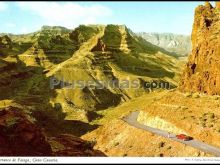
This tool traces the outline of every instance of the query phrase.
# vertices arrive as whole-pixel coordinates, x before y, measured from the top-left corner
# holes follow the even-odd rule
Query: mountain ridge
[[[158,46],[163,48],[168,51],[171,52],[175,53],[175,56],[179,57],[188,56],[191,50],[191,44],[190,35],[177,34],[171,33],[160,33],[154,32],[150,33],[144,32],[141,32],[137,33],[137,35],[142,37],[146,40]]]
[[[7,107],[12,102],[22,106],[21,111],[28,110],[38,126],[44,129],[47,137],[58,137],[63,134],[70,134],[79,137],[97,128],[97,124],[91,124],[95,119],[103,117],[98,113],[109,108],[117,106],[133,99],[160,89],[146,87],[146,83],[151,82],[168,82],[171,89],[177,86],[183,63],[173,56],[167,51],[148,42],[130,31],[130,29],[123,25],[92,25],[90,26],[82,25],[70,31],[59,27],[50,28],[49,26],[44,27],[39,31],[28,35],[5,37],[1,37],[2,41],[0,45],[5,48],[0,57],[1,82],[0,87],[1,92],[0,96],[1,100],[8,100],[1,103]],[[95,84],[86,83],[82,87],[69,88],[61,85],[62,83],[69,84],[79,80],[85,82],[95,82]],[[130,85],[126,88],[119,83],[124,81],[129,82],[135,81],[138,87],[131,87]],[[102,88],[98,88],[96,84],[102,82],[114,82],[114,86],[104,84]],[[55,78],[57,83],[50,87]]]

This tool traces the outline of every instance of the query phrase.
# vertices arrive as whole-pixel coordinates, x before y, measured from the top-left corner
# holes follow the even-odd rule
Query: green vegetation
[[[75,29],[71,34],[70,32],[70,39],[71,39],[77,43],[79,44],[83,44],[82,43],[87,41],[95,35],[99,33],[99,26],[89,26],[81,25]]]
[[[115,142],[114,145],[114,146],[118,146],[120,143],[119,142]]]
[[[112,51],[119,49],[121,43],[121,39],[122,37],[119,30],[119,26],[117,25],[108,25],[105,27],[104,36],[102,38],[103,41],[106,45],[109,50],[114,50]]]

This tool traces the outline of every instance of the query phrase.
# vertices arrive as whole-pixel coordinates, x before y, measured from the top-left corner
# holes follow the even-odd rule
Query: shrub
[[[210,123],[211,124],[206,125],[210,128],[212,128],[214,125]]]
[[[162,147],[164,147],[165,143],[166,142],[160,142],[159,145],[160,149]]]
[[[212,119],[216,118],[215,117],[214,113],[210,113],[210,118]]]
[[[126,157],[127,155],[127,153],[126,153],[122,155],[124,156],[122,157]]]
[[[202,119],[200,120],[204,122],[208,120],[206,118],[202,118]]]
[[[181,106],[181,110],[187,110],[188,108],[189,107],[183,106]]]
[[[205,123],[201,123],[201,125],[203,128],[207,126],[206,125]]]
[[[118,146],[120,143],[119,142],[115,142],[114,145],[114,146]]]
[[[165,154],[161,153],[160,152],[159,157],[163,157],[164,155]]]
[[[186,116],[184,116],[180,119],[182,120],[186,119]]]
[[[169,146],[168,145],[167,149],[171,149],[173,147]]]

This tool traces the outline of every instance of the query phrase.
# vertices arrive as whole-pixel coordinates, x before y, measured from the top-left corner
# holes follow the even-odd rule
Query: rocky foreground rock
[[[82,140],[79,138],[72,135],[64,134],[60,135],[56,137],[48,137],[42,132],[44,131],[31,120],[30,116],[22,112],[20,108],[9,106],[10,107],[1,108],[0,111],[0,155],[3,156],[104,156],[104,154],[99,151],[93,150],[93,144],[89,142]]]
[[[191,35],[193,48],[191,54],[188,59],[188,62],[184,71],[180,85],[180,89],[183,91],[196,92],[206,93],[211,95],[220,94],[220,42],[219,38],[220,32],[220,6],[219,2],[216,2],[216,6],[214,7],[208,2],[206,2],[205,5],[201,5],[196,8],[193,27],[192,36]]]

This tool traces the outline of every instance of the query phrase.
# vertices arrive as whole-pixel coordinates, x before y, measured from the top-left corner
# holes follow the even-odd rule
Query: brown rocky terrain
[[[169,82],[172,88],[177,87],[183,62],[165,50],[152,44],[137,36],[124,25],[81,25],[72,31],[61,27],[51,27],[45,26],[39,31],[33,33],[22,35],[2,35],[0,43],[2,54],[0,57],[0,76],[1,80],[0,85],[0,127],[0,155],[15,156],[15,155],[24,156],[32,155],[37,156],[105,156],[104,154],[111,156],[201,156],[207,155],[195,149],[140,130],[136,130],[120,120],[120,117],[133,110],[145,108],[147,104],[153,100],[152,95],[157,89],[151,91],[144,88],[144,83],[151,81],[164,81]],[[91,84],[87,84],[84,88],[77,88],[69,89],[64,87],[60,84],[51,89],[50,82],[51,76],[65,83],[79,80],[88,81],[95,81],[99,80],[106,81],[138,80],[139,88],[117,88],[106,85],[103,89],[95,88]],[[139,143],[139,138],[144,139]],[[133,133],[138,136],[132,136]],[[149,98],[145,97],[149,94]]]
[[[220,33],[220,11],[219,2],[216,2],[216,7],[214,7],[208,2],[206,2],[205,5],[201,5],[196,8],[195,13],[193,29],[191,39],[192,37],[192,44],[193,46],[191,54],[188,59],[188,63],[186,65],[182,78],[180,85],[180,89],[183,91],[198,92],[205,93],[213,95],[220,94],[220,69],[219,65],[220,51],[220,41],[218,37]]]
[[[137,120],[142,124],[161,129],[167,128],[171,132],[175,133],[175,129],[187,131],[187,133],[195,138],[217,146],[219,136],[218,129],[219,126],[217,116],[219,115],[217,105],[219,100],[216,100],[212,98],[201,98],[195,99],[195,103],[193,102],[192,97],[185,97],[184,94],[176,91],[161,91],[159,92],[153,92],[149,94],[146,94],[116,107],[108,109],[102,112],[103,118],[98,119],[94,122],[102,126],[82,136],[83,139],[88,140],[96,141],[95,149],[97,149],[103,152],[108,156],[124,156],[133,157],[137,156],[142,157],[189,157],[195,157],[214,156],[187,145],[186,145],[144,130],[136,128],[121,120],[125,116],[129,114],[133,111],[140,110],[141,112]],[[208,106],[211,109],[215,108],[215,113],[214,111],[215,118],[210,118],[211,112],[207,111]],[[201,126],[206,118],[205,127]],[[201,104],[202,100],[204,102],[205,106]],[[215,120],[214,124],[211,120]],[[212,128],[209,124],[213,124]]]
[[[0,109],[0,155],[3,156],[104,156],[104,154],[99,151],[93,150],[93,144],[89,142],[82,140],[75,136],[66,134],[62,134],[56,137],[47,137],[42,129],[34,123],[33,118],[27,113],[22,112],[21,108],[11,106],[5,107]]]
[[[8,107],[0,110],[0,125],[1,129],[0,134],[0,140],[1,146],[0,155],[39,155],[37,156],[46,155],[51,155],[52,151],[49,144],[46,141],[45,137],[37,126],[33,124],[28,120],[26,119],[25,115],[21,113],[19,109],[14,107]]]

